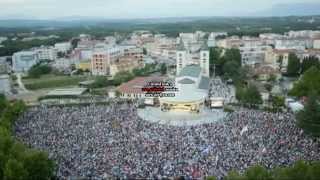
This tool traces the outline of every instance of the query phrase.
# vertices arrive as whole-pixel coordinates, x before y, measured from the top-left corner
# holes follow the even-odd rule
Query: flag
[[[248,126],[247,126],[243,127],[243,128],[240,133],[241,137],[242,136],[244,132],[248,131]]]

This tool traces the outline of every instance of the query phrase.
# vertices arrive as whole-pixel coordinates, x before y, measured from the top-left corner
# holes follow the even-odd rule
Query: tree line
[[[12,103],[7,101],[4,95],[0,93],[0,179],[13,180],[36,179],[49,179],[53,177],[54,173],[55,165],[53,161],[48,158],[48,154],[34,149],[29,148],[14,138],[12,133],[13,129],[13,125],[16,120],[26,109],[25,104],[21,101],[17,101]]]
[[[241,103],[245,105],[254,106],[260,104],[262,104],[262,100],[261,95],[257,87],[253,84],[248,82],[248,76],[247,78],[248,69],[241,66],[241,57],[240,50],[232,48],[233,49],[224,49],[215,47],[210,49],[209,62],[211,75],[217,76],[215,75],[221,76],[225,80],[231,82],[235,85],[236,89],[236,97],[239,101]]]
[[[288,62],[287,71],[285,75],[293,77],[298,76],[301,74],[302,74],[307,71],[307,70],[313,66],[319,68],[320,66],[320,62],[318,58],[314,56],[311,56],[303,58],[301,62],[299,58],[298,58],[296,54],[292,53],[290,53],[288,58]]]
[[[290,92],[289,91],[289,95],[294,96],[300,98],[305,98],[306,102],[304,106],[304,109],[296,114],[297,122],[298,126],[302,128],[307,133],[313,136],[320,137],[320,67],[316,66],[313,66],[308,69],[294,85]]]

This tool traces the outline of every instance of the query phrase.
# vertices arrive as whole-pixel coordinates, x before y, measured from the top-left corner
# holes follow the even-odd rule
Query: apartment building
[[[276,40],[275,43],[275,49],[282,49],[280,50],[288,49],[305,50],[305,49],[310,47],[310,40],[304,39],[283,39],[279,40]]]
[[[5,74],[9,72],[9,66],[7,61],[7,57],[5,55],[4,57],[0,57],[0,74]]]
[[[316,49],[320,49],[320,39],[314,39],[313,42],[313,48]]]
[[[93,52],[91,62],[91,66],[92,74],[95,75],[103,75],[101,76],[111,75],[110,72],[110,65],[119,60],[119,59],[123,54],[123,53],[122,49],[118,47],[112,46],[113,47],[102,48],[98,48],[93,50]]]
[[[239,48],[241,55],[241,60],[242,66],[246,66],[244,65],[250,66],[254,66],[258,64],[263,64],[265,60],[266,54],[269,50],[272,50],[272,47],[268,46],[244,46]]]
[[[208,47],[215,47],[216,45],[216,38],[219,36],[226,36],[228,35],[227,32],[214,32],[210,33],[210,34],[208,38]]]
[[[53,60],[57,59],[57,50],[53,47],[49,47],[41,46],[43,47],[35,48],[34,47],[33,51],[38,54],[39,61],[40,60]]]
[[[61,43],[56,43],[55,45],[55,49],[59,52],[64,52],[65,53],[71,49],[71,47],[72,47],[70,42],[63,42]]]
[[[21,52],[14,53],[12,57],[12,67],[13,71],[18,72],[27,72],[31,67],[39,62],[39,58],[38,53],[37,53],[33,51],[19,51]]]
[[[284,73],[288,70],[287,69],[289,58],[290,53],[298,54],[297,53],[298,51],[294,49],[281,49],[283,50],[275,49],[269,49],[266,54],[265,61],[267,64],[271,64],[274,68],[279,70]],[[282,61],[279,60],[282,59]]]

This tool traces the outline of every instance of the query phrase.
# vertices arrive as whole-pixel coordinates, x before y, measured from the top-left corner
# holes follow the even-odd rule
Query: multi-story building
[[[126,58],[132,59],[132,61],[135,61],[139,63],[143,62],[143,52],[142,48],[124,48],[123,51],[123,56]]]
[[[320,39],[314,39],[313,42],[313,48],[316,49],[320,49]]]
[[[39,60],[55,60],[57,57],[57,52],[55,48],[51,47],[47,47],[41,46],[43,47],[35,48],[32,50],[38,54],[38,56]]]
[[[94,49],[91,61],[91,66],[92,74],[95,75],[111,75],[110,72],[110,65],[118,60],[123,54],[123,50],[118,47],[117,47],[111,46],[113,47],[104,48],[100,48]]]
[[[136,48],[122,47],[123,49],[123,54],[115,61],[110,64],[110,75],[113,76],[119,72],[129,72],[136,68],[141,68],[144,66],[143,55],[143,50],[140,48],[134,47]]]
[[[280,40],[276,40],[275,43],[275,49],[288,49],[305,50],[309,45],[310,47],[310,44],[308,40],[306,39],[282,39]]]
[[[109,36],[105,37],[105,43],[109,45],[116,45],[117,40],[116,39],[114,36]]]
[[[320,31],[304,30],[302,31],[290,31],[288,32],[288,36],[291,38],[302,38],[300,37],[307,38],[320,38]]]
[[[239,48],[242,44],[242,40],[237,36],[233,36],[225,39],[217,40],[216,45],[219,47],[227,49],[235,48]]]
[[[299,53],[297,54],[300,59],[302,60],[309,57],[317,57],[320,61],[320,49],[308,49],[306,50],[301,52],[297,52]]]
[[[215,47],[216,45],[216,38],[219,36],[226,36],[228,35],[227,32],[214,32],[210,33],[210,34],[208,38],[208,47]]]
[[[255,65],[264,63],[265,59],[265,58],[267,51],[272,49],[272,47],[268,46],[251,46],[253,47],[247,46],[243,46],[245,47],[240,47],[241,59],[242,66],[248,65],[249,66],[253,66]]]
[[[154,57],[162,57],[168,59],[175,59],[176,55],[176,51],[175,49],[176,45],[176,41],[174,38],[170,38],[166,37],[163,35],[156,35],[155,41],[150,43],[147,43],[143,46],[146,48],[148,55],[150,55]]]
[[[269,49],[266,54],[265,61],[267,64],[271,64],[273,67],[274,68],[279,70],[284,73],[287,71],[287,68],[289,60],[289,55],[292,53],[297,54],[298,51],[294,49],[284,49],[280,50],[276,49]]]
[[[62,43],[56,43],[55,45],[55,49],[59,52],[64,52],[65,53],[71,49],[71,47],[72,47],[70,42],[64,42]]]
[[[7,58],[5,55],[4,57],[0,57],[0,74],[5,74],[9,72],[9,68],[7,60]]]
[[[20,52],[14,53],[12,57],[12,67],[13,71],[18,72],[24,72],[28,71],[31,67],[39,62],[39,58],[37,53],[33,51],[22,51]]]
[[[61,71],[70,70],[72,66],[77,66],[78,62],[77,60],[70,58],[58,58],[54,61],[53,66],[53,67]]]

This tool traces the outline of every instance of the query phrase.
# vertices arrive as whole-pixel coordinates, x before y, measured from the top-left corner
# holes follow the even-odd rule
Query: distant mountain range
[[[250,18],[254,19],[264,17],[279,17],[283,18],[289,16],[296,16],[298,19],[303,17],[304,19],[313,18],[318,22],[320,22],[320,3],[299,3],[297,4],[280,4],[273,7],[265,11],[248,14],[236,17],[229,17],[231,16],[223,17],[177,17],[157,18],[135,19],[110,19],[102,17],[73,16],[59,17],[59,18],[43,20],[45,19],[37,19],[33,17],[27,18],[27,16],[22,15],[18,15],[8,16],[0,18],[0,27],[12,28],[19,27],[26,27],[24,28],[33,27],[64,27],[87,26],[94,26],[104,24],[152,24],[169,23],[188,22],[201,21],[206,20],[211,22],[211,23],[224,21],[230,19],[230,18],[235,19]],[[26,18],[18,18],[20,17],[24,17]]]

